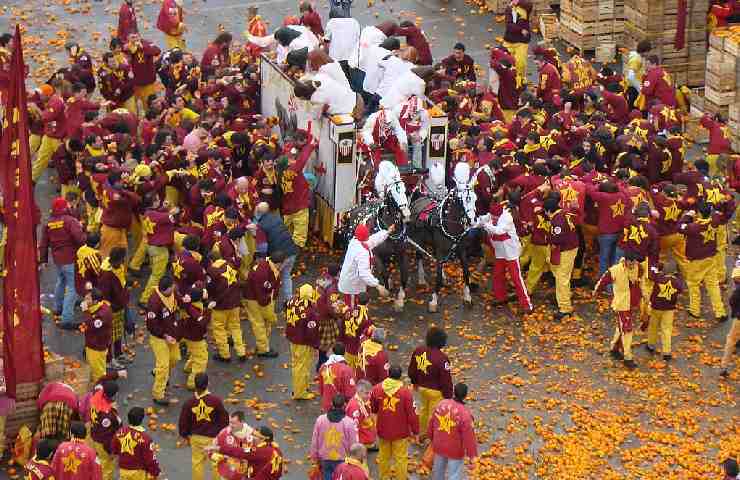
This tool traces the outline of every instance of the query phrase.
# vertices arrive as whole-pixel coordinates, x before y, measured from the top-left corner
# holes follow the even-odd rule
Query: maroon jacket
[[[679,223],[679,232],[686,236],[686,246],[685,253],[688,260],[700,260],[712,257],[717,253],[717,228],[721,223],[721,219],[719,214],[714,214],[709,218],[705,219],[698,216],[693,218],[687,215],[684,216]]]
[[[518,13],[516,23],[514,20],[511,6],[507,7],[505,14],[506,22],[504,41],[511,43],[529,43],[531,38],[530,16],[532,10],[532,6],[525,2],[521,2],[517,6]]]
[[[225,46],[214,43],[210,43],[207,47],[204,52],[202,57],[201,64],[202,77],[206,78],[211,75],[215,75],[216,71],[228,67],[230,63],[229,50]]]
[[[287,338],[292,344],[301,345],[306,345],[318,349],[320,342],[320,335],[318,325],[318,313],[315,305],[305,299],[294,298],[288,301],[286,312],[286,326],[285,333]]]
[[[42,119],[44,126],[44,135],[56,139],[63,140],[67,132],[67,124],[66,107],[63,99],[60,96],[54,95],[47,101],[46,107],[42,113]]]
[[[201,282],[205,283],[206,279],[206,273],[204,268],[201,263],[201,255],[196,252],[192,252],[186,249],[183,249],[175,255],[173,266],[173,275],[175,279],[178,291],[180,295],[184,295],[191,290],[193,284],[197,282]]]
[[[408,370],[408,375],[414,385],[440,391],[444,398],[452,398],[453,390],[450,362],[448,356],[438,349],[424,346],[419,346],[412,355]]]
[[[118,456],[118,462],[120,470],[144,470],[150,476],[154,478],[158,477],[160,473],[160,467],[158,462],[154,453],[154,446],[151,437],[145,432],[143,427],[124,426],[117,431],[111,442],[111,453]]]
[[[579,244],[578,236],[575,224],[577,217],[577,213],[560,209],[550,217],[550,243],[551,247],[550,258],[551,265],[560,265],[560,253],[566,251],[578,248]]]
[[[621,191],[613,192],[603,192],[598,190],[598,186],[591,184],[587,184],[586,187],[588,196],[597,204],[599,216],[598,221],[598,230],[599,234],[613,234],[621,231],[625,223],[625,213],[629,211],[630,207],[630,202],[626,195]]]
[[[174,218],[167,209],[163,208],[157,209],[150,209],[146,211],[143,221],[143,228],[146,235],[148,245],[164,247],[168,247],[172,245],[174,241],[174,235],[177,225]]]
[[[110,302],[112,310],[115,312],[122,310],[128,305],[129,299],[129,294],[124,283],[123,285],[114,272],[110,270],[101,269],[96,286],[101,290],[105,299]]]
[[[153,336],[162,339],[168,336],[178,339],[180,338],[180,328],[178,320],[177,303],[173,293],[173,307],[171,309],[165,304],[160,295],[158,289],[155,289],[148,301],[146,322],[149,333]]]
[[[128,39],[128,36],[133,33],[138,33],[137,19],[135,9],[127,3],[125,1],[121,6],[119,13],[117,36],[121,43],[125,45]]]
[[[422,65],[432,65],[433,59],[428,41],[421,29],[414,25],[411,25],[406,27],[398,27],[395,31],[395,36],[402,36],[406,38],[407,45],[415,48],[417,52],[418,56],[417,64]]]
[[[106,399],[102,389],[95,390],[90,401],[90,421],[91,419],[90,436],[93,441],[102,445],[107,453],[111,453],[111,443],[113,438],[121,423],[116,407]]]
[[[102,205],[103,209],[101,223],[109,227],[129,229],[133,218],[133,212],[136,206],[141,202],[141,198],[137,194],[124,189],[115,189],[106,183],[103,188],[102,199]]]
[[[110,346],[112,338],[112,312],[109,301],[101,301],[96,304],[91,306],[84,311],[85,317],[85,347],[98,351],[105,351]]]
[[[214,438],[228,425],[228,414],[220,398],[207,391],[201,394],[196,393],[184,403],[180,413],[178,425],[180,437],[187,438],[193,435],[197,435]]]
[[[70,97],[67,101],[66,106],[67,137],[82,140],[82,125],[84,121],[85,114],[89,111],[94,111],[99,109],[100,107],[99,103],[84,99],[78,99],[74,97]]]
[[[324,31],[321,18],[317,12],[313,11],[308,11],[301,16],[300,20],[301,24],[309,28],[316,37],[320,39],[324,36]]]
[[[48,461],[43,460],[39,460],[34,457],[25,467],[26,476],[24,478],[28,480],[53,480],[55,477],[55,473]]]
[[[333,398],[337,394],[341,394],[347,399],[352,398],[356,392],[356,387],[353,369],[346,362],[337,362],[330,365],[324,364],[319,370],[319,390],[321,397],[321,407],[323,412],[329,411],[331,407]]]
[[[646,218],[644,219],[633,219],[626,224],[621,235],[618,239],[618,246],[625,252],[631,251],[636,253],[649,260],[649,266],[656,266],[658,262],[660,250],[659,241],[659,236],[656,226]]]
[[[251,268],[244,286],[244,299],[256,301],[261,306],[268,306],[273,299],[279,288],[279,276],[274,272],[269,259],[260,259]]]
[[[133,75],[133,85],[136,87],[146,86],[155,83],[157,79],[156,74],[155,61],[156,57],[160,55],[161,51],[158,47],[147,41],[141,40],[141,47],[134,52],[127,51],[129,61]]]
[[[239,307],[241,303],[241,292],[238,280],[239,273],[234,267],[224,260],[220,259],[213,262],[207,270],[207,273],[210,280],[207,287],[208,291],[209,299],[217,303],[215,309],[220,310],[228,310]]]
[[[264,441],[247,450],[236,450],[232,452],[234,457],[248,462],[250,474],[248,479],[255,480],[279,480],[282,476],[283,456],[281,451],[276,443],[268,443]]]
[[[675,310],[678,300],[678,296],[685,290],[686,286],[684,282],[678,277],[674,275],[670,275],[660,272],[659,273],[651,269],[650,274],[650,279],[654,282],[650,300],[650,304],[653,309],[662,311]]]
[[[56,265],[67,265],[75,263],[76,253],[77,249],[85,242],[85,236],[80,221],[65,211],[62,215],[52,214],[42,232],[41,242],[39,246],[39,258],[41,263],[46,263],[48,260],[48,249],[51,248],[53,260]]]
[[[181,332],[183,339],[195,342],[204,340],[207,332],[210,321],[210,311],[204,308],[203,302],[195,302],[184,305],[180,319]]]
[[[368,474],[360,464],[348,463],[349,459],[337,467],[332,476],[332,480],[368,480],[369,478]]]

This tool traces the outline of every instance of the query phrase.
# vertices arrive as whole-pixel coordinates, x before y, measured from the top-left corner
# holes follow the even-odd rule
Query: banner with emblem
[[[43,353],[41,333],[40,298],[35,221],[37,217],[31,177],[31,158],[28,139],[29,133],[25,79],[26,68],[23,59],[20,30],[16,25],[10,69],[11,73],[2,127],[2,137],[0,141],[0,180],[2,187],[5,225],[7,229],[4,264],[3,305],[3,354],[8,397],[15,398],[16,384],[39,381],[43,376]]]

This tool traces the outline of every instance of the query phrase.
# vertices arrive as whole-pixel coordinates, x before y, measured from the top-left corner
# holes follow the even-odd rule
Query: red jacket
[[[196,342],[204,340],[207,332],[210,321],[210,310],[204,308],[203,302],[191,302],[181,307],[180,326],[180,333],[185,340]]]
[[[205,436],[211,438],[215,438],[228,424],[228,414],[220,398],[207,391],[202,394],[196,393],[184,403],[180,413],[178,424],[180,436],[186,438],[195,435]]]
[[[102,469],[100,464],[97,460],[97,455],[94,449],[81,440],[73,439],[59,445],[54,455],[51,465],[55,473],[56,480],[102,480]],[[65,465],[74,465],[74,468],[66,468]]]
[[[520,2],[516,7],[507,7],[505,14],[506,22],[504,40],[511,43],[529,43],[531,38],[530,17],[532,6],[525,2]],[[514,22],[513,11],[515,8],[517,12],[517,18]]]
[[[213,262],[207,270],[207,273],[210,280],[207,287],[208,289],[209,300],[216,302],[216,310],[229,310],[241,306],[241,292],[238,280],[239,273],[237,269],[224,260],[220,259]]]
[[[363,378],[375,385],[381,382],[388,377],[388,373],[390,365],[388,355],[381,345],[368,338],[361,344],[360,355],[360,362]]]
[[[544,102],[554,104],[559,102],[559,96],[562,85],[560,75],[556,67],[552,64],[548,62],[545,62],[539,71],[539,78],[537,94]]]
[[[606,109],[608,120],[619,125],[623,125],[629,122],[629,106],[626,99],[623,95],[604,90],[602,95]]]
[[[670,275],[663,273],[656,273],[651,270],[650,279],[654,282],[650,298],[650,305],[654,310],[665,311],[675,310],[678,300],[679,295],[686,289],[685,283],[678,277],[674,275]]]
[[[85,114],[89,111],[94,111],[99,109],[100,107],[99,103],[90,101],[86,99],[78,99],[74,97],[70,97],[67,101],[66,106],[67,137],[82,140],[82,125],[85,121]]]
[[[154,454],[154,446],[151,437],[145,432],[143,427],[124,426],[113,437],[111,444],[111,453],[118,456],[118,462],[120,470],[143,470],[150,476],[155,478],[159,476],[160,472],[160,466]]]
[[[245,283],[244,294],[244,299],[256,301],[261,306],[267,306],[272,302],[279,289],[279,273],[272,263],[269,259],[260,259],[252,266]]]
[[[717,253],[717,228],[720,224],[720,218],[719,214],[715,214],[706,219],[697,216],[693,218],[685,215],[679,223],[679,232],[686,236],[686,241],[685,254],[688,260],[700,260],[712,257]]]
[[[175,0],[163,0],[162,6],[159,13],[156,26],[159,30],[168,35],[173,36],[178,36],[182,34],[183,30],[183,9],[176,4]]]
[[[655,66],[647,71],[644,77],[641,92],[645,96],[648,107],[657,101],[665,105],[675,108],[677,104],[673,82],[669,73],[659,66]]]
[[[130,66],[133,73],[133,86],[147,86],[155,83],[157,79],[155,64],[155,58],[160,55],[161,51],[158,47],[147,41],[142,40],[141,44],[141,48],[137,48],[136,52],[127,51]]]
[[[174,218],[166,208],[160,208],[158,209],[151,209],[147,210],[142,221],[142,227],[146,235],[147,243],[152,246],[169,247],[174,243],[174,235],[177,225]]]
[[[599,215],[598,226],[598,234],[608,234],[619,233],[623,228],[625,221],[625,213],[629,211],[630,207],[629,199],[621,191],[613,192],[603,192],[598,190],[598,186],[591,184],[587,184],[587,195],[597,203]]]
[[[357,356],[360,350],[360,346],[361,338],[372,324],[367,312],[367,307],[363,306],[359,306],[354,309],[346,312],[345,317],[340,323],[340,335],[339,340],[345,345],[346,353]]]
[[[347,458],[345,462],[339,465],[335,470],[332,477],[332,480],[369,480],[369,476],[365,466],[351,458]]]
[[[216,71],[223,68],[229,67],[230,63],[229,50],[223,46],[211,42],[206,48],[202,56],[201,65],[202,77],[206,78],[211,75],[215,75]]]
[[[364,402],[357,394],[347,402],[345,411],[346,415],[354,420],[357,426],[359,441],[365,445],[372,445],[376,440],[377,434],[371,408],[369,402]]]
[[[129,35],[133,33],[138,33],[137,19],[135,9],[127,3],[125,1],[121,6],[119,13],[117,37],[124,46],[126,44]]]
[[[91,306],[84,311],[85,317],[85,347],[98,351],[103,351],[107,350],[111,343],[112,337],[112,311],[109,301],[101,301],[96,304]]]
[[[248,471],[249,467],[247,461],[241,458],[251,446],[251,442],[247,438],[241,439],[231,433],[231,427],[227,426],[219,432],[215,439],[215,443],[218,448],[218,453],[226,457],[218,461],[217,469],[221,478],[228,480],[243,480],[249,477]]]
[[[453,399],[445,399],[438,404],[430,418],[428,426],[428,436],[431,440],[434,453],[447,458],[458,460],[465,457],[472,458],[477,456],[477,443],[473,427],[473,417],[467,408],[461,403]]]
[[[397,27],[394,33],[394,36],[402,36],[406,38],[407,45],[415,48],[418,55],[417,65],[432,65],[433,59],[429,43],[422,30],[415,25],[411,25],[406,27]]]
[[[419,419],[415,410],[412,390],[400,380],[388,378],[373,388],[370,395],[371,411],[377,414],[377,429],[378,437],[387,441],[399,440],[419,434]]]
[[[300,21],[301,25],[308,27],[316,37],[320,39],[324,36],[324,32],[320,15],[314,11],[308,11],[301,16]]]
[[[239,453],[234,457],[248,461],[249,480],[277,480],[282,477],[283,469],[283,456],[281,451],[276,443],[268,443],[263,441],[249,449]]]
[[[308,300],[298,298],[294,298],[288,301],[286,312],[286,323],[285,334],[290,343],[298,345],[306,345],[318,349],[320,342],[320,334],[318,326],[318,313],[315,305]]]
[[[60,96],[54,95],[48,99],[46,106],[42,113],[42,119],[44,126],[44,135],[60,140],[64,138],[67,132],[66,107],[63,99]]]
[[[730,152],[730,143],[726,133],[728,130],[726,126],[721,123],[714,120],[709,114],[705,114],[701,119],[701,125],[709,131],[709,143],[707,153],[715,155]]]
[[[162,339],[168,336],[178,339],[180,338],[180,328],[178,318],[178,306],[174,294],[167,299],[172,303],[168,306],[160,293],[158,288],[155,288],[150,297],[147,305],[146,324],[150,335]]]
[[[423,346],[419,346],[412,354],[410,363],[408,369],[408,375],[413,385],[440,391],[444,398],[452,398],[453,388],[449,358],[439,349]]]
[[[280,183],[282,196],[281,203],[281,211],[283,215],[288,215],[296,213],[309,207],[310,201],[310,191],[308,183],[303,173],[306,164],[312,153],[316,147],[312,142],[303,147],[296,160],[290,163],[287,169],[282,172],[280,179]]]
[[[133,219],[133,212],[136,206],[141,202],[141,198],[135,193],[124,189],[115,189],[106,183],[103,188],[102,199],[102,204],[103,210],[101,219],[101,223],[109,227],[128,229]]]
[[[82,229],[81,222],[67,212],[60,215],[52,214],[42,232],[41,241],[39,247],[39,258],[41,263],[46,263],[48,260],[48,249],[51,248],[52,252],[52,257],[56,265],[65,265],[74,264],[77,250],[85,242],[85,234]]]
[[[337,394],[342,394],[347,399],[352,398],[356,392],[354,373],[353,369],[345,362],[341,361],[328,365],[325,363],[319,370],[319,390],[321,397],[321,407],[323,412],[329,411],[331,407],[333,398]]]
[[[178,294],[184,295],[191,290],[193,284],[197,282],[201,282],[205,283],[206,279],[206,273],[204,268],[201,263],[201,255],[197,252],[192,252],[186,249],[183,249],[175,255],[174,261],[172,265],[173,273],[177,286]]]
[[[102,64],[98,72],[100,82],[99,84],[101,96],[105,99],[112,102],[120,107],[130,98],[134,95],[134,76],[129,65],[123,64],[114,69]]]

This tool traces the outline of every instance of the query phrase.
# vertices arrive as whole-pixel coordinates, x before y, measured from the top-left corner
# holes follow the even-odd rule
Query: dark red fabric
[[[674,46],[675,50],[682,50],[685,46],[685,40],[687,12],[687,4],[686,0],[678,0],[677,13],[677,26],[675,38],[674,42]]]

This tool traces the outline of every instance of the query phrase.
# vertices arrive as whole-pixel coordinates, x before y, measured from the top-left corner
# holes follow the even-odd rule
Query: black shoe
[[[649,353],[654,354],[656,353],[655,347],[648,344],[646,344],[645,347]]]
[[[576,288],[580,287],[584,287],[588,285],[589,283],[588,279],[584,277],[577,279],[571,281],[571,286]]]
[[[611,350],[610,353],[611,357],[617,360],[623,360],[624,358],[622,352],[620,352],[616,350]]]
[[[245,355],[241,355],[243,356],[238,356],[237,359],[240,363],[243,363],[247,361],[247,356]]]
[[[212,356],[213,360],[223,363],[229,363],[231,362],[231,358],[226,358],[222,357],[218,354],[216,354]]]
[[[497,307],[505,305],[510,301],[507,299],[504,300],[495,300],[492,302],[492,306]]]
[[[379,448],[377,444],[375,444],[368,446],[367,449],[368,452],[378,452],[379,450]]]
[[[269,352],[259,353],[257,355],[258,357],[265,358],[275,358],[279,356],[279,352],[272,350],[267,351]]]
[[[729,373],[727,369],[725,369],[720,372],[720,376],[725,379],[729,377]]]
[[[69,323],[70,324],[65,323],[61,323],[57,326],[61,329],[70,331],[74,331],[79,330],[79,324]]]
[[[673,358],[671,354],[663,354],[663,360],[667,362],[670,362]]]
[[[733,245],[740,245],[740,235],[739,235],[735,237],[735,238],[732,242]]]
[[[624,364],[628,369],[632,370],[638,367],[635,361],[633,360],[624,360]]]
[[[166,398],[162,398],[164,399],[153,399],[153,403],[154,403],[161,406],[169,407],[171,404],[170,400]]]
[[[562,319],[570,316],[571,314],[572,313],[568,313],[559,311],[554,315],[554,319],[557,321],[563,320]]]
[[[725,315],[724,316],[718,317],[716,319],[718,323],[723,323],[727,321],[729,316]]]
[[[691,312],[688,312],[688,315],[692,318],[697,319],[701,319],[701,316],[692,314]]]

